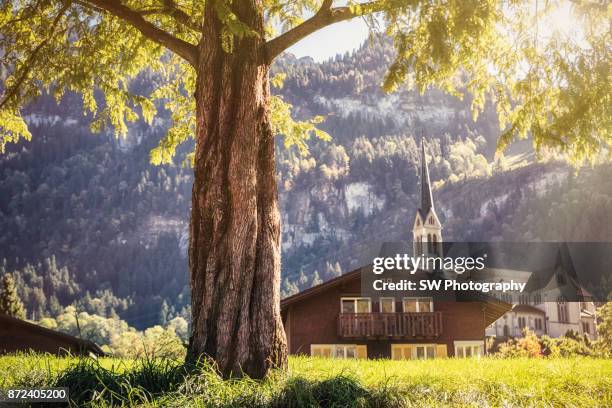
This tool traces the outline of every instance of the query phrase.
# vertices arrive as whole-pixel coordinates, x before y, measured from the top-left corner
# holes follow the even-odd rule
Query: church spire
[[[431,189],[430,180],[426,156],[425,151],[424,143],[424,139],[422,136],[421,141],[421,203],[419,209],[423,217],[426,217],[430,209],[434,208]]]
[[[434,209],[431,186],[424,143],[424,137],[421,140],[421,200],[420,207],[417,211],[413,227],[413,251],[417,254],[435,254],[441,257],[443,252],[442,245],[442,225]]]

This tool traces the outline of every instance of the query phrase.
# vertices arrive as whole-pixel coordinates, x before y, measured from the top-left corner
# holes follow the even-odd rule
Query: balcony
[[[340,313],[338,319],[338,335],[343,338],[370,338],[374,339],[387,338],[420,339],[433,339],[439,337],[442,333],[442,312],[424,312],[421,313]]]

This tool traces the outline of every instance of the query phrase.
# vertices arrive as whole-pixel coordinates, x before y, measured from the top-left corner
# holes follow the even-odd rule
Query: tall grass
[[[96,360],[87,358],[77,360],[67,368],[59,373],[52,383],[57,387],[69,387],[71,400],[80,406],[88,405],[100,406],[123,404],[133,405],[139,403],[151,401],[165,393],[176,389],[182,384],[187,373],[181,364],[168,359],[155,359],[145,358],[137,360],[128,366],[124,365],[121,361],[116,365],[105,367]]]
[[[60,358],[36,355],[0,356],[0,388],[13,385],[30,386],[69,386],[73,406],[94,407],[127,406],[164,407],[460,407],[612,407],[612,361],[608,359],[580,358],[556,359],[454,359],[419,361],[364,360],[339,360],[305,357],[291,357],[288,372],[273,371],[265,380],[257,381],[248,378],[222,380],[211,366],[204,364],[188,370],[179,361],[147,358],[137,360]]]

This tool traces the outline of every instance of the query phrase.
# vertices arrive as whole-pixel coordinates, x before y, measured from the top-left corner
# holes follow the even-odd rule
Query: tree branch
[[[343,21],[381,11],[384,9],[384,1],[381,0],[373,1],[354,6],[332,7],[333,0],[324,0],[321,7],[316,14],[299,25],[271,40],[265,44],[265,49],[266,61],[269,63],[277,56],[285,50],[302,39],[324,27]]]
[[[164,3],[163,7],[158,8],[154,8],[139,10],[137,11],[141,16],[160,14],[166,15],[171,17],[179,23],[184,25],[196,31],[202,32],[202,26],[195,23],[187,13],[178,8],[177,4],[172,0],[164,0],[163,3]]]
[[[118,0],[77,0],[78,3],[87,7],[91,7],[105,11],[125,21],[133,26],[141,32],[144,36],[157,43],[167,48],[195,66],[197,62],[197,50],[196,46],[174,36],[166,31],[161,29],[144,19],[144,16],[138,12],[124,5]]]

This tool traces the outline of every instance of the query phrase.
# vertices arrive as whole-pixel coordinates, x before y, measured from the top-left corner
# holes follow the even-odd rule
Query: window
[[[445,345],[427,344],[391,344],[392,358],[396,360],[421,359],[432,359],[436,357],[437,353],[436,349],[439,347],[445,348]],[[438,353],[442,358],[446,355],[441,351]]]
[[[522,304],[529,304],[529,295],[525,294],[519,296],[519,303]]]
[[[524,328],[526,327],[526,318],[524,317],[518,317],[518,322],[519,328],[523,329]]]
[[[533,303],[537,305],[538,304],[542,303],[541,295],[539,293],[535,293],[533,297]]]
[[[332,357],[334,349],[334,345],[311,345],[311,356],[320,357]]]
[[[556,280],[558,285],[565,285],[566,282],[565,277],[562,271],[558,271],[556,274]]]
[[[348,359],[349,358],[367,358],[367,345],[341,344],[313,344],[311,347],[311,356],[320,357]]]
[[[417,246],[416,250],[417,254],[419,254],[423,253],[423,238],[424,237],[420,236],[417,239]]]
[[[564,297],[560,297],[557,303],[558,317],[559,322],[564,323],[568,323],[569,321],[569,315],[567,302]]]
[[[433,312],[433,305],[432,298],[403,298],[403,311],[406,313],[416,313]]]
[[[538,330],[543,330],[542,319],[540,318],[535,318],[534,322],[535,324],[535,329]]]
[[[371,302],[370,298],[360,298],[354,297],[356,298],[341,298],[341,313],[371,313]]]
[[[420,221],[417,217],[416,224],[416,226],[420,226]]]
[[[352,345],[346,345],[342,346],[338,345],[334,347],[334,357],[337,358],[355,358],[356,356],[356,346]]]
[[[590,327],[589,322],[583,321],[582,324],[583,332],[587,334],[590,334]]]
[[[437,239],[437,235],[435,234],[432,235],[433,245],[433,253],[439,255],[438,244]]]
[[[455,351],[455,357],[461,358],[478,357],[484,355],[484,343],[481,341],[454,341]]]
[[[435,346],[433,345],[417,345],[416,347],[415,345],[416,354],[416,358],[419,359],[433,359],[435,356]]]
[[[383,313],[394,313],[395,311],[395,298],[389,297],[385,298],[380,298],[380,312]]]
[[[392,355],[392,359],[397,360],[408,359],[412,359],[412,345],[392,344],[391,347]]]

